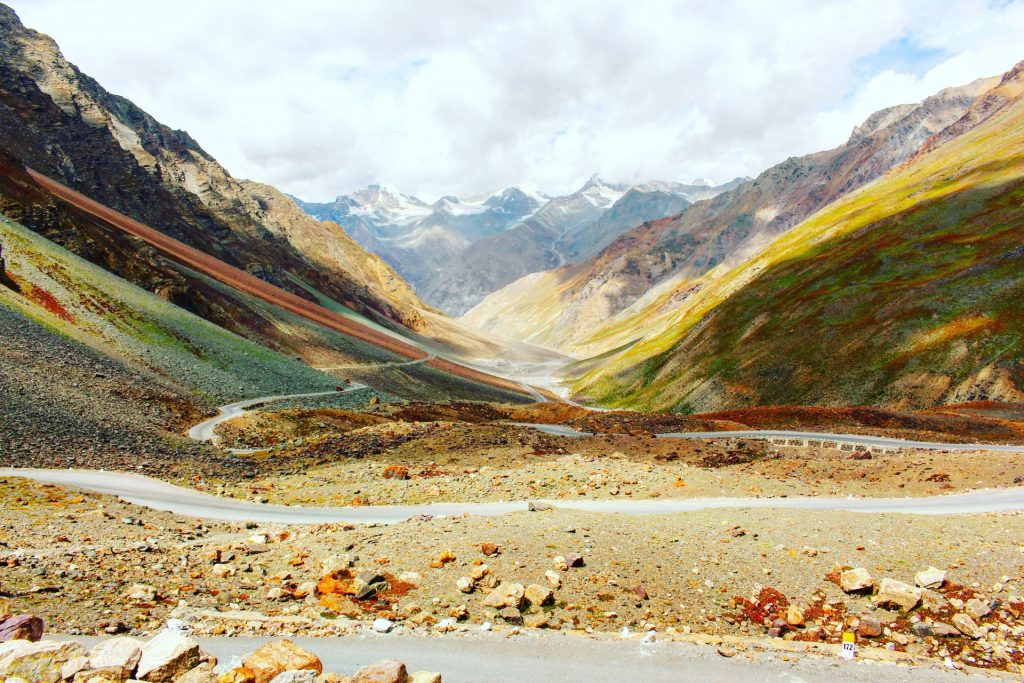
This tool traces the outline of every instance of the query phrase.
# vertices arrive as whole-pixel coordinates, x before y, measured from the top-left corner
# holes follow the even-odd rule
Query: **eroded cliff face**
[[[0,147],[9,166],[27,165],[113,208],[268,281],[307,297],[287,276],[293,274],[340,301],[369,316],[415,328],[422,324],[421,303],[408,285],[380,259],[362,249],[336,225],[311,219],[284,195],[260,183],[235,179],[185,132],[170,129],[122,97],[110,94],[63,57],[53,39],[23,26],[11,9],[0,5],[0,131]],[[130,254],[108,252],[119,240],[109,240],[88,226],[61,225],[44,201],[26,202],[25,193],[7,192],[0,196],[0,207],[15,218],[97,262],[120,268],[118,274],[132,276]],[[152,279],[137,281],[151,290],[156,283]]]

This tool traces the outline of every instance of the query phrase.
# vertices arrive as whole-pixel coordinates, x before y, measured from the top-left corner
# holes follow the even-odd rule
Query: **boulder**
[[[351,683],[408,683],[408,673],[404,663],[394,660],[385,660],[370,665],[359,670],[351,678]]]
[[[938,588],[942,586],[946,578],[946,572],[931,565],[928,569],[919,571],[915,575],[915,582],[917,586],[924,588]]]
[[[214,670],[214,665],[209,662],[203,662],[180,677],[175,683],[217,683],[218,678]]]
[[[42,638],[44,627],[44,623],[42,619],[33,615],[20,615],[6,618],[0,625],[0,642],[5,642],[11,640],[27,640],[35,642]]]
[[[121,667],[106,667],[107,668],[85,670],[76,673],[73,679],[73,683],[124,683],[132,677],[130,672]]]
[[[120,667],[130,672],[134,672],[141,658],[143,643],[135,638],[127,637],[116,637],[97,644],[89,653],[89,667],[93,669],[101,669],[111,667]]]
[[[178,630],[165,629],[159,633],[143,645],[137,669],[136,678],[147,683],[171,683],[184,674],[194,668],[200,663],[201,655],[198,642]]]
[[[25,640],[12,646],[0,660],[0,680],[19,677],[32,683],[57,683],[62,680],[62,669],[64,664],[70,660],[84,655],[84,649],[76,643],[47,641],[33,642]]]
[[[803,611],[796,605],[790,604],[786,611],[785,620],[788,626],[803,626],[805,623],[805,617]]]
[[[442,683],[442,677],[440,673],[436,672],[416,672],[409,675],[408,680],[407,678],[408,683]]]
[[[483,602],[483,606],[499,609],[510,607],[520,608],[525,596],[525,590],[522,584],[506,582],[501,584],[489,593]]]
[[[930,626],[930,635],[941,637],[951,637],[960,636],[961,634],[959,630],[953,626],[940,622],[933,622]]]
[[[62,665],[62,678],[66,680],[72,680],[78,672],[91,669],[89,657],[85,656],[79,656],[69,660]]]
[[[912,586],[904,582],[889,578],[883,578],[879,586],[877,602],[883,604],[898,605],[903,611],[909,611],[920,603],[924,589]]]
[[[281,673],[274,678],[270,683],[316,683],[317,674],[313,671],[308,669],[304,670],[290,671]]]
[[[538,584],[531,584],[524,590],[524,597],[531,605],[542,606],[552,603],[554,599],[554,594],[552,589]]]
[[[322,665],[320,659],[315,655],[299,647],[287,639],[266,643],[243,660],[243,666],[252,670],[255,674],[255,683],[268,683],[280,673],[293,670],[311,670],[318,674],[322,673]]]
[[[394,629],[395,625],[393,621],[385,618],[376,618],[372,625],[372,628],[375,632],[384,634],[389,632]]]
[[[537,612],[535,613],[529,613],[522,616],[523,625],[532,628],[547,628],[549,624],[548,616],[542,612]]]
[[[255,683],[256,676],[254,671],[243,666],[239,666],[224,672],[216,679],[218,683]]]
[[[500,611],[499,616],[506,622],[514,624],[520,624],[523,620],[522,612],[517,607],[506,607]]]
[[[869,572],[863,568],[854,568],[841,573],[839,579],[839,584],[842,590],[847,593],[869,590],[874,586],[874,582]]]

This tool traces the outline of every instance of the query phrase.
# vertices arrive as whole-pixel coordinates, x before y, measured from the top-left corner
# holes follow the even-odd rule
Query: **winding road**
[[[295,394],[265,396],[231,403],[220,407],[218,415],[208,419],[190,428],[187,434],[193,440],[217,444],[219,439],[215,432],[217,426],[244,413],[247,409],[267,403],[290,399],[310,398],[341,394],[367,388],[364,384],[351,383],[343,390],[332,390]],[[239,454],[250,453],[265,449],[237,449],[225,448],[229,452]]]
[[[0,468],[0,477],[20,477],[117,496],[129,502],[190,517],[230,521],[251,521],[286,524],[315,524],[329,522],[362,523],[397,523],[418,515],[447,516],[463,515],[494,516],[528,511],[528,502],[463,503],[459,502],[407,505],[344,507],[309,507],[270,505],[207,494],[194,489],[181,487],[139,474],[96,470],[9,468]],[[682,513],[711,509],[754,508],[843,511],[869,513],[900,513],[934,515],[983,513],[1024,510],[1024,487],[917,498],[836,498],[814,497],[761,498],[737,497],[633,500],[574,500],[538,501],[558,508],[600,513],[635,515]]]

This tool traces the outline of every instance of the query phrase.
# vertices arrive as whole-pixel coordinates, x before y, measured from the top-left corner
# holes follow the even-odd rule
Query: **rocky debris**
[[[803,610],[793,603],[787,608],[786,613],[785,620],[788,626],[798,627],[805,625],[805,618]]]
[[[5,618],[0,624],[0,642],[5,642],[11,640],[20,640],[37,641],[41,639],[44,628],[44,623],[39,617],[32,615],[20,615]]]
[[[525,590],[522,584],[509,582],[503,582],[490,592],[483,601],[484,607],[491,607],[499,610],[510,607],[518,609],[522,605],[525,595]]]
[[[920,603],[923,593],[923,589],[912,586],[904,582],[886,577],[882,579],[876,598],[877,602],[882,605],[896,605],[905,611],[911,610]]]
[[[158,596],[157,591],[154,587],[145,584],[137,583],[132,585],[129,589],[125,591],[125,598],[135,602],[152,602],[156,600]]]
[[[946,572],[931,565],[928,569],[919,571],[915,575],[915,583],[918,587],[930,589],[940,588],[944,584],[946,577]]]
[[[243,658],[240,663],[217,674],[215,658],[201,652],[181,630],[166,628],[145,643],[130,637],[119,637],[99,642],[89,653],[78,643],[49,641],[32,642],[20,640],[0,644],[0,681],[18,683],[223,683],[441,683],[441,673],[419,672],[410,675],[402,662],[392,660],[379,662],[362,669],[351,677],[323,671],[319,658],[286,640],[271,641]]]
[[[863,568],[854,568],[842,572],[839,577],[839,584],[843,591],[847,593],[851,593],[869,590],[874,587],[874,582],[869,572]]]
[[[170,683],[199,664],[201,657],[199,643],[178,630],[164,629],[142,646],[135,677],[148,683]]]
[[[318,674],[322,673],[322,665],[320,660],[316,655],[301,648],[288,639],[269,642],[243,659],[243,666],[254,673],[255,683],[269,683],[278,675],[284,672],[294,670],[311,670]]]
[[[396,660],[386,660],[372,664],[357,671],[351,678],[351,683],[408,683],[409,678],[405,664]]]

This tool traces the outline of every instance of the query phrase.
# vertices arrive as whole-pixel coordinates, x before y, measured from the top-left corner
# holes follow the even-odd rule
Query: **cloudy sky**
[[[429,199],[445,194],[466,195],[513,185],[555,193],[571,191],[594,172],[611,181],[707,177],[721,182],[738,175],[753,175],[788,156],[836,146],[872,111],[898,103],[916,101],[942,88],[1005,71],[1024,56],[1024,1],[946,0],[790,1],[502,0],[259,1],[8,0],[27,25],[54,36],[67,57],[111,91],[126,96],[170,126],[187,130],[235,175],[268,182],[305,199],[324,200],[376,181]]]

